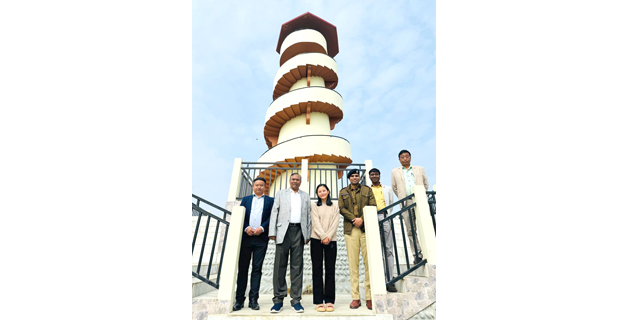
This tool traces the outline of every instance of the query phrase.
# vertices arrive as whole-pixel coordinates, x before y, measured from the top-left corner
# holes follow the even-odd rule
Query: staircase
[[[218,244],[214,250],[223,253],[222,267],[219,269],[219,259],[213,260],[208,280],[216,282],[217,270],[221,269],[219,290],[193,277],[192,286],[192,320],[217,319],[241,320],[246,319],[278,319],[291,320],[283,317],[322,317],[327,319],[344,320],[348,318],[364,317],[366,319],[402,320],[413,319],[435,319],[436,287],[435,237],[424,187],[420,186],[421,190],[415,190],[416,202],[426,204],[417,207],[417,219],[422,225],[425,234],[420,238],[426,260],[429,256],[433,263],[427,263],[396,282],[397,293],[390,293],[385,291],[384,271],[379,233],[379,224],[366,221],[376,221],[377,212],[375,207],[364,207],[364,213],[367,232],[368,262],[371,275],[371,292],[373,296],[373,310],[369,310],[365,307],[363,266],[361,270],[360,288],[362,305],[359,309],[350,309],[349,305],[352,299],[348,292],[336,290],[335,312],[316,312],[310,291],[306,290],[306,281],[304,276],[304,291],[302,297],[302,305],[306,309],[304,313],[296,313],[290,307],[290,297],[284,300],[284,310],[277,314],[270,313],[272,302],[271,275],[264,272],[272,268],[272,262],[265,258],[259,300],[260,310],[251,310],[247,305],[240,311],[232,312],[236,275],[236,267],[245,208],[238,206],[238,201],[228,201],[223,212],[228,212],[229,234],[221,236],[221,232],[208,227],[208,239],[212,238],[214,243],[221,244],[226,243],[223,252]],[[206,277],[208,268],[206,259],[203,259],[199,274]],[[405,258],[399,259],[400,270],[407,270]],[[197,270],[197,257],[193,257],[193,272]],[[398,242],[398,249],[402,252],[409,251],[408,247],[404,249]],[[196,228],[199,237],[206,229]],[[409,242],[404,243],[409,246]]]
[[[377,301],[376,310],[368,310],[365,306],[364,290],[361,291],[363,305],[357,309],[350,309],[349,305],[352,300],[350,294],[337,294],[334,312],[316,312],[312,299],[312,294],[302,294],[302,304],[306,311],[300,315],[290,308],[288,296],[284,301],[284,310],[276,315],[269,312],[272,305],[272,294],[261,294],[259,298],[260,310],[256,311],[248,308],[248,299],[243,310],[221,314],[216,314],[220,308],[217,296],[219,290],[214,290],[192,297],[192,320],[219,319],[237,320],[250,319],[287,319],[286,317],[299,316],[308,318],[319,317],[330,320],[364,317],[368,319],[400,320],[413,319],[435,319],[435,303],[436,295],[435,266],[425,265],[412,274],[397,282],[396,286],[399,293],[388,293]],[[362,289],[364,284],[360,283]]]
[[[199,279],[192,277],[192,297],[194,298],[210,292],[216,291],[217,289]],[[218,265],[213,264],[213,266],[211,269],[211,275],[208,279],[215,282],[217,277],[216,270],[218,270]],[[207,272],[207,266],[203,266],[200,269],[200,274],[205,275]],[[196,271],[197,267],[196,262],[192,267],[192,271]]]

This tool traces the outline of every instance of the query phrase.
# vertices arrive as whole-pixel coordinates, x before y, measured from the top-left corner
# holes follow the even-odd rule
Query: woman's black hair
[[[328,194],[326,202],[327,206],[331,206],[332,205],[331,198],[331,192],[327,185],[323,184],[319,184],[316,189],[316,194],[318,199],[317,204],[317,206],[322,206],[322,200],[318,195],[318,191],[319,187],[323,187],[327,189],[328,190]]]

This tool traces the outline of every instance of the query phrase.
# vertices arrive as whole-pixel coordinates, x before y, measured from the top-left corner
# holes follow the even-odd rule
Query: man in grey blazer
[[[279,313],[283,307],[283,301],[287,294],[287,286],[285,278],[289,255],[290,253],[291,306],[298,313],[305,312],[301,304],[303,272],[303,247],[310,241],[311,233],[311,211],[309,194],[298,189],[301,183],[301,177],[297,172],[290,176],[290,188],[278,191],[275,196],[269,226],[269,238],[276,241],[276,248],[273,277],[274,305],[271,309],[271,313]]]
[[[428,182],[425,171],[423,167],[411,165],[411,153],[406,150],[401,150],[399,153],[399,160],[402,166],[394,169],[391,172],[391,182],[392,188],[399,200],[411,194],[411,186],[416,185],[423,185],[426,191],[428,188]],[[419,263],[423,258],[418,238],[412,236],[412,224],[413,224],[414,233],[417,233],[416,227],[415,212],[412,219],[410,222],[408,211],[402,214],[404,219],[410,243],[411,250],[414,257],[414,263]],[[407,206],[413,204],[414,197],[405,202]]]

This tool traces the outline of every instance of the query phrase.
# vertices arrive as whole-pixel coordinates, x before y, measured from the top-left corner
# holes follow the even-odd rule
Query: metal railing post
[[[232,174],[231,179],[229,192],[228,196],[227,201],[235,201],[239,190],[240,185],[241,175],[242,159],[240,158],[235,158]]]
[[[436,265],[436,238],[432,220],[429,209],[428,198],[426,194],[426,191],[423,185],[415,185],[411,187],[414,195],[414,200],[416,204],[416,220],[419,239],[423,256],[423,257],[430,264]]]
[[[372,302],[375,313],[376,311],[376,301],[379,297],[377,296],[387,294],[386,289],[384,259],[381,246],[380,231],[377,215],[377,211],[375,206],[365,206],[363,210],[365,229],[368,266],[369,277],[371,290]]]

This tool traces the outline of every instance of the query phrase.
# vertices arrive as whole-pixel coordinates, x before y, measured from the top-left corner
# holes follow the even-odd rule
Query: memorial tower
[[[273,82],[272,102],[268,108],[265,117],[264,136],[268,149],[257,161],[266,163],[285,162],[297,163],[306,158],[309,163],[352,163],[350,143],[344,138],[331,135],[331,131],[343,117],[343,100],[340,94],[334,90],[338,83],[338,70],[336,61],[332,58],[339,53],[337,32],[335,26],[308,12],[282,24],[276,50],[280,55],[279,68]],[[267,193],[275,194],[273,189],[288,187],[287,177],[267,172],[260,174],[268,181]],[[277,180],[284,180],[279,184],[273,183]],[[324,167],[322,164],[309,167]],[[332,187],[332,193],[339,191]],[[314,190],[309,192],[313,196]]]

